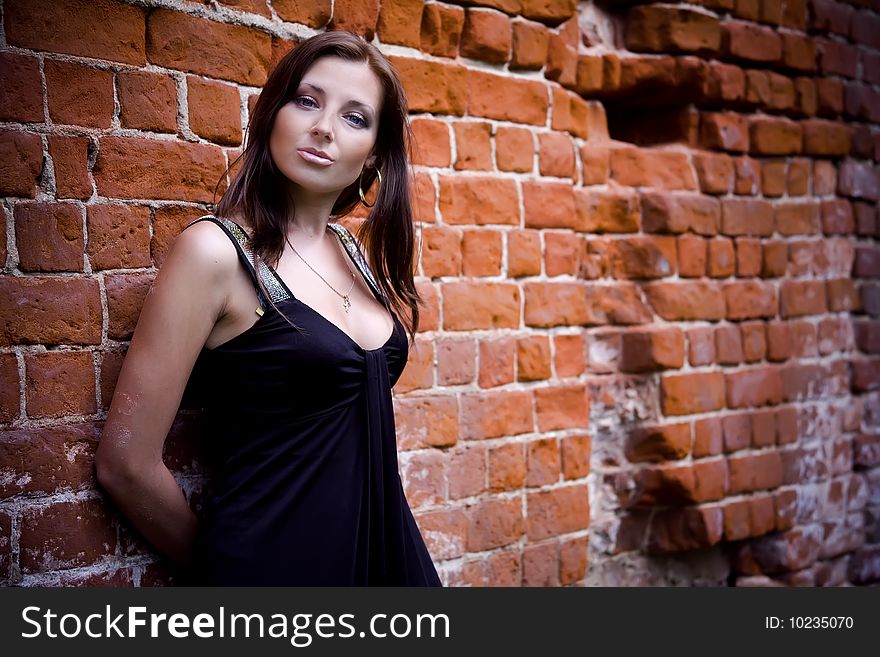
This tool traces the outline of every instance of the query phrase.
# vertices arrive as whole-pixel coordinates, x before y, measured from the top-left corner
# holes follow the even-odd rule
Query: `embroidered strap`
[[[341,224],[331,222],[328,225],[339,237],[350,256],[375,294],[387,305],[387,301],[384,294],[382,293],[370,268],[354,237],[348,229]]]

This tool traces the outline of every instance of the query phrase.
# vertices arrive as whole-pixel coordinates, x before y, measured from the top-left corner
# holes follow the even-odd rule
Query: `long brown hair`
[[[236,212],[249,222],[253,251],[271,265],[275,266],[283,253],[289,221],[289,196],[284,192],[286,180],[274,163],[269,150],[269,138],[278,111],[294,98],[301,79],[313,63],[321,57],[334,56],[350,61],[366,63],[382,83],[383,97],[375,148],[375,168],[366,169],[359,180],[345,188],[338,197],[331,212],[334,217],[346,216],[360,203],[359,182],[368,191],[377,178],[377,169],[383,173],[373,208],[356,232],[366,251],[366,257],[381,290],[408,325],[410,340],[414,341],[419,322],[419,305],[422,301],[414,285],[414,233],[411,203],[411,177],[408,148],[413,143],[405,93],[395,70],[380,51],[357,35],[343,31],[326,31],[303,41],[281,59],[270,75],[257,100],[248,126],[244,151],[232,166],[240,162],[241,166],[216,208],[217,215],[229,217]],[[409,317],[400,312],[405,306],[409,311]]]

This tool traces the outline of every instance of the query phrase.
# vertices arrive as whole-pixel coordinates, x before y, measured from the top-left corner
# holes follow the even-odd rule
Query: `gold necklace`
[[[343,299],[343,307],[346,313],[348,313],[351,306],[350,295],[355,283],[355,273],[349,269],[352,276],[352,283],[348,293],[344,294],[341,293],[337,290],[316,270],[304,259],[290,242],[288,237],[284,236],[287,243],[296,255],[333,291]]]

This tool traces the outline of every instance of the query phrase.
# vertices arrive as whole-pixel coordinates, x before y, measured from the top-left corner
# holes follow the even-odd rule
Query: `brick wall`
[[[168,570],[96,489],[91,459],[139,306],[176,233],[212,203],[216,183],[239,152],[250,109],[272,66],[298,39],[333,26],[363,33],[391,58],[407,89],[416,137],[415,179],[422,244],[418,284],[428,304],[417,345],[395,392],[401,471],[411,505],[446,585],[736,584],[859,584],[880,581],[880,222],[880,2],[870,0],[705,0],[683,4],[558,0],[493,0],[443,3],[414,0],[124,0],[2,0],[0,122],[0,583],[20,585],[145,585],[169,583]],[[182,410],[167,444],[165,459],[196,507],[205,476],[199,457],[199,413]]]

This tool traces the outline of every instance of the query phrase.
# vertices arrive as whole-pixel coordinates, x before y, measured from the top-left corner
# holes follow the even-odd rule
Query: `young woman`
[[[189,226],[177,240],[146,299],[119,378],[96,459],[98,478],[130,521],[161,552],[196,574],[194,582],[211,585],[358,585],[439,586],[441,582],[408,505],[399,476],[391,388],[402,373],[418,325],[420,300],[413,282],[414,241],[406,144],[410,136],[405,95],[395,72],[381,53],[362,39],[346,32],[325,32],[300,43],[272,72],[253,111],[240,169],[215,212]],[[162,448],[194,366],[203,384],[209,441],[219,464],[204,513],[197,519],[162,459]],[[335,219],[351,211],[375,182],[379,190],[359,234],[360,244]]]

